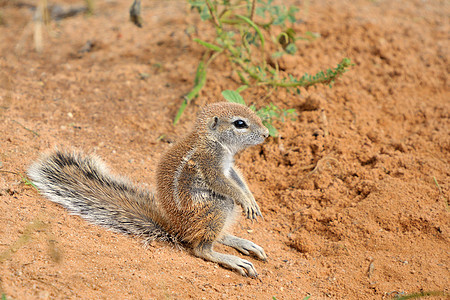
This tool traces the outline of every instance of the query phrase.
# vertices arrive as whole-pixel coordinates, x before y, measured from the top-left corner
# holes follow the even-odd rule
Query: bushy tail
[[[52,201],[60,204],[74,214],[79,215],[90,222],[103,226],[118,232],[141,236],[148,242],[155,240],[170,241],[176,243],[176,239],[165,231],[162,227],[161,215],[155,202],[155,196],[152,192],[139,188],[124,178],[111,174],[105,164],[98,157],[91,155],[85,155],[79,152],[57,150],[44,156],[29,168],[28,174],[41,193]]]

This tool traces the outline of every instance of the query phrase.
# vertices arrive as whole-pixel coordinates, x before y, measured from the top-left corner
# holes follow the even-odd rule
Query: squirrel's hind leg
[[[218,263],[224,267],[237,271],[240,275],[252,277],[254,278],[258,276],[257,272],[252,263],[246,260],[240,258],[236,256],[219,253],[213,250],[213,242],[205,242],[200,244],[193,249],[194,255],[195,255],[206,260]]]
[[[244,254],[247,255],[251,255],[256,257],[264,261],[267,260],[267,256],[264,251],[263,248],[256,244],[248,240],[237,237],[229,234],[226,234],[218,241],[222,244],[227,246],[232,247]]]

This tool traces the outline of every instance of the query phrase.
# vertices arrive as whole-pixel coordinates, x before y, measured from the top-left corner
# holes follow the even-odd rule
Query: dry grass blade
[[[22,247],[30,241],[32,234],[36,231],[41,230],[47,226],[41,221],[39,220],[34,220],[29,224],[25,227],[24,231],[18,239],[6,250],[1,253],[0,254],[0,263],[1,263],[8,259],[16,252]]]
[[[449,204],[448,200],[445,196],[440,186],[437,181],[437,180],[433,175],[433,178],[434,182],[437,187],[439,191],[440,196],[445,200],[446,209],[448,212],[449,208]]]
[[[21,177],[22,181],[25,185],[29,185],[31,186],[38,191],[38,189],[35,184],[26,177],[21,174],[17,172],[8,171],[4,170],[0,170],[0,173],[7,173],[16,175]]]
[[[29,131],[35,135],[39,137],[40,136],[38,132],[37,134],[37,132],[26,127],[22,124],[15,120],[12,121],[14,122],[21,126],[28,131]]]

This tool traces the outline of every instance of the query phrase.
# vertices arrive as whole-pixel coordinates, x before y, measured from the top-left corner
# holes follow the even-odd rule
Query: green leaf
[[[278,16],[277,20],[276,18],[275,21],[274,20],[273,24],[276,25],[284,24],[286,19],[286,16],[285,16],[281,15],[283,16]]]
[[[290,6],[288,12],[287,17],[288,15],[288,18],[291,23],[295,23],[296,22],[296,18],[295,15],[299,10],[300,9],[294,6]]]
[[[236,88],[236,92],[240,93],[241,92],[248,88],[250,86],[246,85],[244,85],[240,86],[237,90]]]
[[[223,48],[222,48],[218,46],[204,41],[196,38],[195,37],[194,41],[211,50],[219,52],[223,51]]]
[[[284,52],[282,51],[277,51],[279,52],[275,52],[272,54],[272,58],[276,59],[277,58],[281,58],[279,57],[283,56]]]
[[[150,77],[150,74],[148,73],[143,72],[145,73],[140,73],[139,75],[140,79],[144,80]]]
[[[187,94],[186,94],[180,107],[174,120],[174,125],[176,125],[181,117],[186,107],[193,98],[195,98],[203,87],[206,82],[206,74],[207,76],[205,64],[201,60],[197,68],[195,80],[194,78],[194,86],[192,90]]]
[[[225,99],[230,102],[242,104],[242,105],[246,105],[246,104],[243,98],[237,91],[229,90],[226,90],[222,91],[222,94]]]
[[[235,16],[241,19],[251,26],[257,33],[261,41],[261,48],[264,48],[265,40],[263,35],[261,31],[257,25],[252,21],[248,18],[244,16],[240,15],[237,15]]]
[[[297,49],[296,45],[293,43],[291,43],[287,45],[285,49],[285,50],[288,54],[292,54],[291,55],[296,53]]]
[[[314,40],[321,37],[320,33],[308,31],[304,34],[308,37],[305,39],[313,41]]]
[[[257,15],[261,17],[265,17],[265,13],[266,9],[263,7],[256,7],[255,11],[256,15]]]
[[[256,45],[257,40],[256,36],[257,35],[250,32],[246,32],[242,35],[243,41],[248,42],[246,43],[253,45],[251,44]]]
[[[243,83],[248,86],[250,84],[246,77],[241,73],[243,72],[237,71],[236,71],[238,75],[242,82]]]
[[[200,84],[204,79],[205,81],[206,75],[206,70],[205,65],[203,61],[200,61],[196,71],[196,75],[194,81],[194,86],[196,86]]]
[[[285,110],[286,114],[296,114],[296,109],[294,108],[289,109]]]
[[[200,14],[201,20],[204,21],[211,19],[211,16],[209,10],[206,5],[203,8],[203,9]]]
[[[197,7],[201,7],[205,5],[204,2],[205,1],[189,1],[189,5],[190,4],[192,8]]]
[[[268,122],[263,122],[263,124],[267,129],[268,127],[269,133],[269,135],[273,137],[277,137],[278,135],[278,131],[273,125]]]

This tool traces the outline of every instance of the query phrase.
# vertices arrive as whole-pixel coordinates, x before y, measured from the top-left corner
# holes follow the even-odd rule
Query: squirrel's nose
[[[264,130],[262,134],[263,137],[266,138],[269,136],[269,130],[265,127],[264,126]]]

